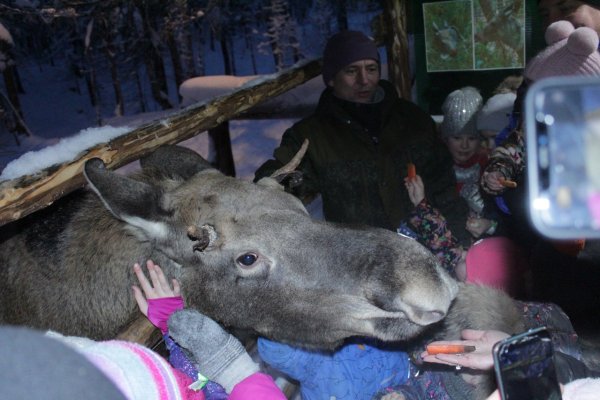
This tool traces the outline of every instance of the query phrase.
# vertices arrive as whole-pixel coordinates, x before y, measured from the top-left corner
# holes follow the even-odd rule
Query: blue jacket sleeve
[[[408,357],[406,353],[396,349],[365,340],[349,342],[333,352],[302,349],[271,341],[260,337],[258,343],[259,354],[263,360],[274,368],[286,374],[300,383],[300,389],[304,400],[335,398],[339,400],[366,398],[370,398],[386,387],[401,385],[407,381],[410,369]]]

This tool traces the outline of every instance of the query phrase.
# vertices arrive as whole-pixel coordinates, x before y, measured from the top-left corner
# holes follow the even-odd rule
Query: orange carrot
[[[499,180],[502,186],[509,188],[515,188],[517,187],[517,183],[513,181],[502,177],[503,178],[499,178]]]
[[[428,344],[426,350],[430,355],[441,354],[454,354],[467,353],[472,352],[476,350],[475,346],[460,345],[444,344]]]
[[[407,162],[407,178],[412,180],[413,179],[416,177],[416,167],[413,162],[409,162],[408,164]]]
[[[562,253],[575,257],[585,248],[585,239],[578,239],[576,240],[559,240],[551,241],[551,243],[555,249]]]

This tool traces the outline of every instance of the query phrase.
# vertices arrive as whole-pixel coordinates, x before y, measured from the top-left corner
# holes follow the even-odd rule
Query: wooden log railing
[[[95,157],[101,158],[110,169],[115,169],[138,159],[164,144],[175,144],[215,127],[240,115],[263,101],[281,94],[320,74],[321,70],[321,60],[313,60],[294,68],[250,82],[238,90],[205,103],[190,106],[167,117],[135,129],[106,143],[98,144],[80,153],[74,160],[50,167],[36,173],[0,183],[0,226],[19,219],[51,204],[57,199],[86,184],[81,170],[86,160]]]

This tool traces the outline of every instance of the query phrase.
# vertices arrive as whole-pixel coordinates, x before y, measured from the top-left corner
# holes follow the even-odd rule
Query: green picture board
[[[525,59],[525,8],[522,0],[491,1],[487,0],[454,0],[422,4],[426,54],[426,63],[428,72],[460,70],[502,69],[523,68]]]
[[[412,0],[409,4],[408,13],[409,34],[413,36],[415,59],[415,68],[414,75],[415,83],[414,100],[425,110],[431,114],[441,114],[441,103],[449,93],[459,88],[470,85],[478,88],[486,100],[502,80],[509,75],[520,75],[528,59],[544,47],[543,29],[537,11],[537,0],[524,0],[520,3],[516,0],[473,0],[427,1]],[[484,27],[491,26],[489,10],[483,11],[487,7],[497,12],[508,8],[521,27],[507,29],[509,34],[496,39],[488,37]],[[456,44],[453,51],[433,43],[433,38],[437,30],[454,29],[463,41]],[[501,29],[492,29],[493,33],[499,33]],[[501,27],[506,27],[507,23],[502,23]]]

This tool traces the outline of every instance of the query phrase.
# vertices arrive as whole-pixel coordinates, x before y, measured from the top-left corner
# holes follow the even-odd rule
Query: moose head
[[[360,335],[392,340],[411,338],[429,325],[443,319],[458,287],[443,271],[430,253],[415,241],[386,230],[366,227],[356,228],[313,220],[299,200],[284,191],[274,178],[265,178],[256,184],[225,176],[211,167],[194,152],[174,146],[161,148],[142,161],[142,167],[154,180],[145,182],[122,176],[104,169],[100,160],[91,160],[85,167],[86,178],[107,208],[143,241],[151,241],[157,249],[180,267],[186,303],[228,326],[251,329],[263,335],[280,340],[322,346],[332,345],[349,336]]]

